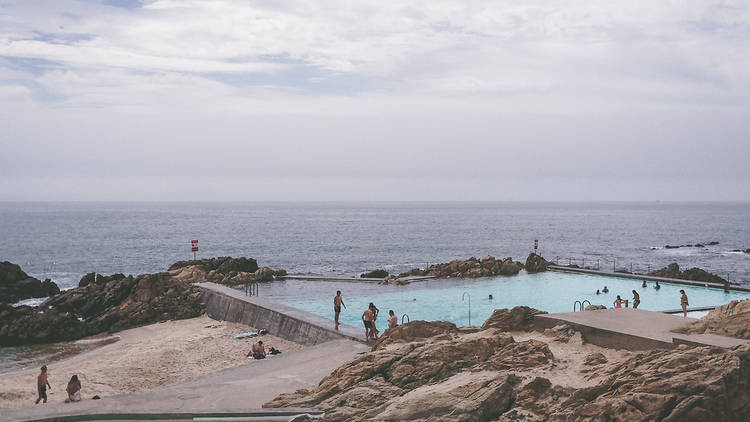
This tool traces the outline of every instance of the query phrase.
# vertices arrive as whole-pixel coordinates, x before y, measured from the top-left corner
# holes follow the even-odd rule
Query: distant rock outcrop
[[[547,342],[531,339],[517,342],[509,333],[493,327],[467,333],[445,323],[414,321],[385,332],[370,352],[360,355],[337,369],[312,390],[300,390],[279,396],[263,407],[313,407],[325,411],[325,421],[413,420],[426,421],[610,421],[653,420],[668,421],[749,420],[750,413],[750,347],[742,346],[729,350],[716,350],[681,346],[673,350],[657,350],[611,358],[597,352],[582,353],[577,356],[555,356]],[[581,373],[570,363],[573,359],[580,359],[580,367],[587,368],[585,385],[566,382],[567,377],[580,379]],[[503,310],[499,315],[529,314],[525,311]],[[413,327],[413,335],[405,334]]]
[[[523,264],[515,261],[510,257],[502,259],[497,259],[491,256],[486,256],[480,260],[474,257],[464,260],[455,260],[448,263],[434,264],[425,269],[415,269],[399,274],[398,277],[401,278],[412,276],[432,276],[440,278],[474,278],[499,275],[514,275],[524,268]]]
[[[527,258],[525,268],[528,273],[536,273],[546,271],[549,264],[543,257],[532,252]]]
[[[360,278],[383,278],[383,279],[389,276],[389,274],[386,270],[382,269],[378,269],[371,271],[360,275]]]
[[[0,263],[0,302],[13,303],[26,299],[33,298],[41,298],[51,296],[61,292],[56,284],[48,279],[42,281],[30,276],[23,271],[19,265],[4,261]]]
[[[136,277],[117,274],[106,276],[90,273],[82,277],[77,288],[71,289],[54,296],[38,307],[0,307],[0,345],[15,345],[29,343],[43,343],[76,339],[103,332],[113,332],[161,321],[191,318],[201,315],[205,309],[200,297],[200,290],[194,283],[209,281],[226,284],[237,284],[246,280],[269,281],[284,270],[275,271],[267,267],[256,268],[254,272],[237,271],[243,269],[251,270],[256,267],[255,260],[243,258],[219,258],[209,260],[193,261],[193,265],[174,264],[171,271],[152,274],[144,274]]]
[[[680,266],[676,263],[670,263],[668,266],[648,273],[648,275],[662,277],[704,282],[721,284],[725,284],[728,282],[724,278],[708,272],[699,268],[694,267],[684,271],[680,271]]]

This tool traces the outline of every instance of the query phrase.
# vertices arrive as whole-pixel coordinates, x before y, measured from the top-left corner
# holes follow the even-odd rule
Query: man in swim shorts
[[[336,292],[336,296],[334,298],[334,302],[335,324],[335,328],[337,331],[340,324],[339,323],[339,315],[341,311],[341,306],[346,307],[343,301],[343,297],[341,296],[341,292],[340,290]]]
[[[634,290],[632,290],[633,296],[633,309],[637,309],[639,304],[640,304],[640,298],[638,293]]]
[[[47,402],[47,396],[46,391],[48,387],[51,388],[51,387],[48,381],[47,367],[45,365],[41,367],[41,371],[37,379],[38,393],[38,397],[35,404],[38,404],[40,400],[43,400],[43,404]]]
[[[372,322],[374,318],[373,311],[368,307],[364,312],[362,316],[363,323],[365,328],[365,332],[366,340],[367,342],[372,336],[374,339],[374,332],[372,329],[373,325]]]

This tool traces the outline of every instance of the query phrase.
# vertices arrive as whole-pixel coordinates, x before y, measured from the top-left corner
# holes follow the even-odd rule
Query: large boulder
[[[517,331],[529,331],[533,329],[534,316],[541,314],[546,314],[546,312],[525,306],[518,306],[511,309],[496,309],[490,317],[483,324],[481,330],[494,329],[506,332]]]
[[[51,296],[61,292],[56,284],[48,279],[43,282],[25,273],[19,265],[6,261],[0,262],[0,302],[13,303],[26,299],[33,298],[41,298]]]
[[[514,261],[510,256],[503,259],[497,259],[492,256],[486,256],[480,260],[475,257],[469,258],[465,260],[454,260],[447,263],[433,264],[423,270],[415,269],[399,274],[399,278],[417,275],[422,276],[432,276],[440,278],[475,278],[502,275],[514,275],[524,268],[522,263]]]
[[[178,261],[169,267],[169,271],[176,270],[185,267],[198,267],[206,272],[215,271],[220,274],[228,274],[232,272],[247,272],[252,273],[256,272],[259,268],[256,260],[252,258],[241,257],[237,258],[227,257],[217,257],[205,259],[184,261]]]
[[[525,268],[528,273],[536,273],[546,271],[549,264],[543,257],[532,252],[527,258]]]
[[[61,309],[24,306],[15,307],[0,303],[0,346],[11,346],[32,343],[44,343],[75,340],[93,334],[86,325],[74,314]]]
[[[452,335],[458,333],[459,329],[453,323],[441,321],[429,321],[416,320],[405,324],[400,325],[388,330],[378,339],[373,348],[375,350],[396,342],[412,342],[421,339],[426,339],[439,336]]]

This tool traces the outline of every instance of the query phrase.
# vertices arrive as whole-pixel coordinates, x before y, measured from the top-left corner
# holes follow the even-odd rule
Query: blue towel
[[[258,335],[257,332],[246,332],[244,333],[234,334],[230,335],[234,338],[239,339],[249,337],[254,337]]]

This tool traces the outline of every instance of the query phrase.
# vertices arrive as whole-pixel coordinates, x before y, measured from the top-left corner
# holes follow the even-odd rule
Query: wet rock
[[[207,272],[214,270],[220,274],[227,274],[233,271],[253,273],[259,269],[256,259],[241,257],[237,258],[227,257],[216,257],[198,260],[178,261],[169,267],[169,271],[176,270],[185,267],[197,267]]]
[[[671,278],[712,283],[725,284],[726,280],[721,277],[698,268],[691,268],[681,272],[678,263],[672,263],[665,267],[651,272],[647,275]]]
[[[399,278],[414,276],[432,276],[440,278],[475,278],[500,275],[514,275],[524,268],[522,263],[514,261],[510,256],[503,259],[497,259],[492,256],[486,256],[480,260],[475,257],[472,257],[466,260],[455,260],[448,263],[434,264],[423,270],[419,269],[415,269],[399,274]]]
[[[370,272],[364,273],[360,275],[360,278],[385,278],[389,276],[388,272],[382,269],[377,269]]]
[[[707,245],[711,246],[721,244],[717,241],[710,241],[712,242],[708,242]]]
[[[529,331],[533,329],[534,315],[546,314],[546,312],[537,310],[526,306],[519,306],[511,309],[496,309],[490,317],[482,324],[482,330],[491,329],[495,329],[506,332],[517,331]]]
[[[0,302],[13,303],[26,299],[33,298],[41,298],[51,296],[61,292],[55,283],[48,279],[43,282],[25,273],[19,265],[4,261],[0,263]]]
[[[527,258],[525,268],[528,273],[536,273],[546,271],[549,264],[549,262],[539,255],[535,254],[536,253],[531,253]]]
[[[25,306],[13,307],[9,305],[0,303],[0,346],[13,346],[21,344],[53,342],[75,340],[91,334],[90,329],[73,314],[64,310]]]

